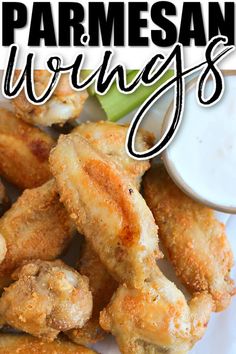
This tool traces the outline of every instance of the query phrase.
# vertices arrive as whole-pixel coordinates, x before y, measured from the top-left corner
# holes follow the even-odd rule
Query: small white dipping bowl
[[[179,129],[175,137],[163,154],[163,160],[168,172],[176,184],[187,194],[194,199],[214,209],[229,213],[236,213],[236,71],[224,71],[225,90],[221,99],[214,105],[210,107],[203,107],[197,103],[196,88],[196,79],[190,82],[187,88],[185,98],[185,104],[183,118]],[[173,101],[165,115],[163,129],[166,127],[173,114]],[[206,97],[212,92],[213,86],[213,81],[208,80],[205,92]]]

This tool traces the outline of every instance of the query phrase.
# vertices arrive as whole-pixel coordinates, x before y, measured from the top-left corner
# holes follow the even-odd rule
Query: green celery
[[[122,118],[129,113],[139,106],[159,87],[165,82],[172,77],[174,73],[173,70],[168,70],[157,82],[150,86],[141,85],[132,93],[128,94],[120,93],[115,83],[109,90],[105,95],[96,95],[100,103],[106,114],[108,120],[114,122]],[[128,73],[127,80],[129,83],[137,74],[138,70],[134,70]]]

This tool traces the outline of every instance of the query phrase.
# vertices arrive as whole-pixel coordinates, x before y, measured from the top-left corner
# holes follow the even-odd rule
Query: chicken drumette
[[[81,275],[71,267],[67,266],[61,261],[54,261],[50,262],[35,260],[27,263],[16,270],[13,274],[13,278],[15,282],[6,288],[0,300],[0,323],[7,324],[15,328],[44,339],[50,341],[54,340],[60,331],[65,331],[74,328],[81,328],[91,316],[92,308],[92,295],[89,289],[87,277]]]

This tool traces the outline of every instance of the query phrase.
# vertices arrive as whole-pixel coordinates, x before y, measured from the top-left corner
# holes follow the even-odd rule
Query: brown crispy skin
[[[121,125],[105,121],[101,121],[97,122],[90,122],[80,125],[73,130],[73,132],[81,134],[85,138],[97,149],[107,155],[118,167],[122,172],[128,176],[137,189],[139,189],[143,174],[150,168],[150,163],[148,160],[144,161],[137,161],[129,157],[126,151],[125,146],[126,137],[128,130],[128,126]],[[143,129],[140,129],[136,138],[136,149],[139,151],[144,151],[150,148],[154,143],[154,138],[153,134]]]
[[[16,118],[13,113],[1,108],[0,113],[0,174],[12,183],[22,189],[40,186],[50,178],[50,174],[48,162],[49,153],[55,142],[50,136],[36,127],[34,127]]]
[[[0,287],[8,285],[10,281],[10,276],[16,267],[20,265],[23,260],[37,258],[45,260],[51,260],[57,258],[66,248],[72,237],[74,227],[64,207],[59,201],[59,197],[53,179],[42,186],[34,189],[24,191],[23,193],[7,212],[0,218],[0,232],[6,241],[7,253],[4,260],[0,265]]]
[[[213,297],[218,311],[222,310],[227,307],[230,301],[234,286],[229,274],[233,264],[233,255],[225,233],[225,226],[215,218],[212,210],[192,200],[181,191],[172,181],[168,175],[163,165],[153,166],[144,179],[144,195],[148,205],[152,211],[159,228],[159,235],[167,251],[169,258],[174,266],[177,275],[188,288],[193,292],[208,291]]]
[[[59,339],[55,340],[54,342],[48,343],[41,340],[25,334],[6,334],[0,333],[0,354],[92,354],[96,353],[92,350],[75,344],[65,340]]]
[[[15,271],[12,276],[15,282],[5,289],[0,300],[0,323],[7,324],[17,329],[28,333],[48,341],[52,341],[56,338],[60,331],[82,327],[91,316],[92,308],[92,295],[89,289],[88,278],[79,274],[77,271],[58,260],[49,262],[38,260],[34,260],[26,263]]]
[[[85,242],[83,246],[82,252],[78,266],[78,271],[83,275],[87,276],[89,280],[90,289],[92,293],[93,297],[93,310],[91,319],[80,329],[74,329],[70,331],[66,332],[70,339],[79,344],[87,345],[88,344],[94,343],[104,338],[105,333],[102,329],[99,324],[99,316],[100,312],[109,302],[112,296],[118,285],[116,281],[111,277],[97,255],[93,250],[89,243]]]

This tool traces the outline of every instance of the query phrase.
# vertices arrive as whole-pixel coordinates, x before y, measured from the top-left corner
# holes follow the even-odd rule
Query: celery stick
[[[109,91],[104,95],[96,95],[100,103],[106,114],[108,120],[114,122],[122,118],[129,113],[139,106],[159,87],[166,81],[172,77],[174,73],[173,70],[168,70],[156,83],[150,86],[146,86],[142,85],[137,88],[133,93],[128,94],[120,93],[117,88],[116,85],[112,85]],[[127,79],[129,83],[137,74],[137,71],[135,70],[128,74]]]

